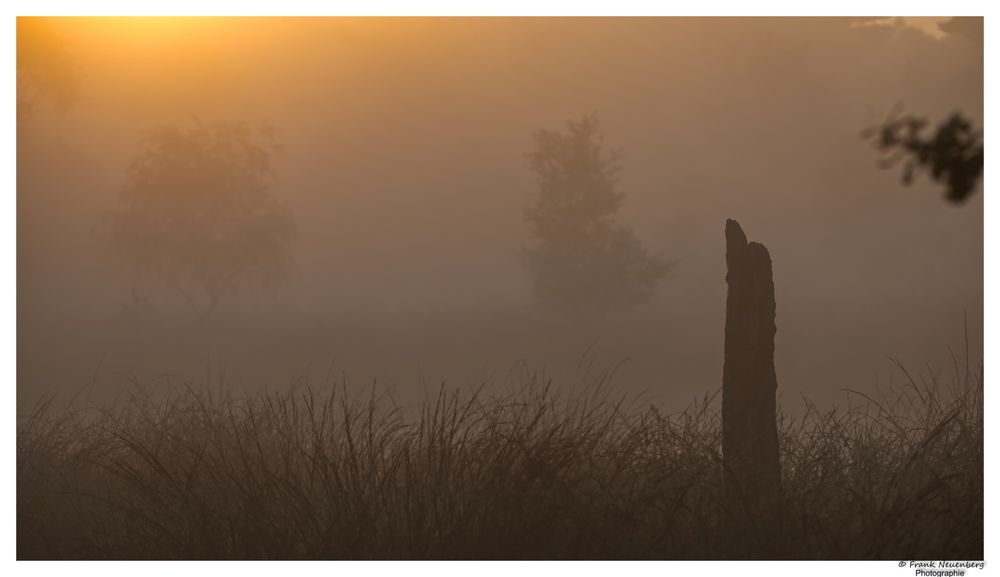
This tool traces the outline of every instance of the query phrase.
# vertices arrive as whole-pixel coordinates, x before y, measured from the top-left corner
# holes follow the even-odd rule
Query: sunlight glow
[[[216,32],[223,23],[221,19],[213,18],[178,17],[107,17],[88,19],[82,28],[90,29],[104,40],[128,49],[157,50],[173,47],[209,37]]]

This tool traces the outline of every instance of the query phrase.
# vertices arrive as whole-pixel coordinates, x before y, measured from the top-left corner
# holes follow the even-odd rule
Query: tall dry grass
[[[719,401],[711,396],[677,414],[614,399],[600,383],[575,398],[559,394],[541,378],[531,379],[505,396],[445,389],[409,417],[386,394],[347,395],[342,385],[241,398],[184,387],[153,399],[137,391],[107,408],[57,409],[51,399],[19,418],[17,434],[17,550],[19,558],[262,559],[721,559],[763,556],[804,559],[983,558],[983,369],[958,368],[944,382],[934,372],[914,379],[900,366],[904,381],[870,396],[855,394],[849,407],[823,412],[810,404],[802,417],[778,416],[784,492],[778,527],[768,527],[769,543],[755,543],[755,535],[734,536],[723,503]]]

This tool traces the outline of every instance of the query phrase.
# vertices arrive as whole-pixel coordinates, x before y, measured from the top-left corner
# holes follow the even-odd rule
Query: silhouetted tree
[[[598,119],[594,115],[567,122],[567,132],[543,130],[534,134],[535,148],[527,156],[529,168],[534,172],[539,189],[524,215],[535,243],[523,253],[524,263],[532,277],[536,296],[541,303],[552,308],[571,310],[575,312],[600,312],[642,303],[651,297],[658,282],[670,268],[670,264],[645,249],[630,229],[614,222],[625,196],[615,188],[621,171],[621,154],[616,151],[604,151]]]
[[[284,275],[290,263],[290,247],[296,232],[291,214],[279,204],[269,190],[272,151],[276,149],[270,129],[255,133],[242,124],[215,123],[210,125],[197,124],[192,128],[164,125],[148,131],[140,152],[133,162],[117,208],[108,214],[109,237],[123,259],[133,270],[175,290],[196,313],[201,322],[209,318],[221,299],[237,291],[242,284],[273,288]]]
[[[72,60],[61,39],[52,31],[50,23],[44,18],[17,17],[16,26],[17,120],[25,120],[37,106],[42,97],[50,98],[59,108],[66,108],[75,100],[77,92],[77,81]]]
[[[946,198],[953,203],[961,203],[967,200],[975,190],[983,171],[983,147],[982,132],[974,128],[971,122],[957,111],[937,127],[936,131],[926,136],[922,135],[929,122],[925,119],[912,115],[898,117],[895,110],[886,122],[879,126],[867,129],[863,134],[865,138],[873,139],[875,146],[885,154],[880,164],[884,168],[891,168],[901,161],[904,162],[902,180],[905,185],[910,185],[918,169],[927,170],[934,181],[945,183],[947,189]]]

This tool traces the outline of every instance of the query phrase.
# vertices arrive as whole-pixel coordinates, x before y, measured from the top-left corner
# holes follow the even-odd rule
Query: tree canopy
[[[874,140],[875,146],[883,152],[882,168],[890,168],[903,161],[902,182],[908,186],[912,183],[918,170],[927,171],[932,179],[946,185],[946,198],[955,204],[963,203],[972,195],[982,175],[984,158],[982,132],[974,128],[971,122],[957,111],[938,125],[936,131],[926,136],[922,134],[929,123],[925,118],[912,115],[899,116],[895,110],[888,120],[881,125],[864,131],[864,136]]]
[[[212,314],[221,300],[246,285],[273,289],[288,271],[296,228],[292,217],[270,191],[271,153],[276,147],[269,131],[253,131],[244,124],[198,124],[188,128],[175,125],[160,126],[147,131],[139,153],[132,163],[117,207],[108,214],[109,238],[126,264],[135,272],[167,286],[181,296],[203,322]]]
[[[669,270],[671,264],[644,248],[632,230],[615,221],[624,201],[624,194],[616,189],[621,170],[621,153],[604,149],[598,118],[592,115],[567,122],[566,131],[542,130],[534,135],[534,149],[527,154],[528,167],[536,176],[537,190],[524,215],[534,243],[523,253],[524,264],[532,277],[535,295],[544,306],[578,312],[602,312],[643,303],[653,295],[658,282]]]

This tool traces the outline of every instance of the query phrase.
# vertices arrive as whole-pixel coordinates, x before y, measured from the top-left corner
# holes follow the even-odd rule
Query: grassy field
[[[500,396],[445,388],[411,415],[382,393],[347,394],[340,384],[244,398],[186,386],[148,397],[138,387],[106,407],[57,406],[51,399],[19,414],[17,434],[17,554],[19,559],[735,559],[758,557],[804,559],[983,559],[983,371],[955,365],[952,376],[906,377],[875,396],[856,394],[851,405],[826,412],[810,406],[803,417],[778,416],[784,500],[766,544],[752,534],[736,533],[724,507],[719,399],[711,395],[679,414],[613,396],[600,376],[571,395],[561,394],[541,378],[527,379]]]

